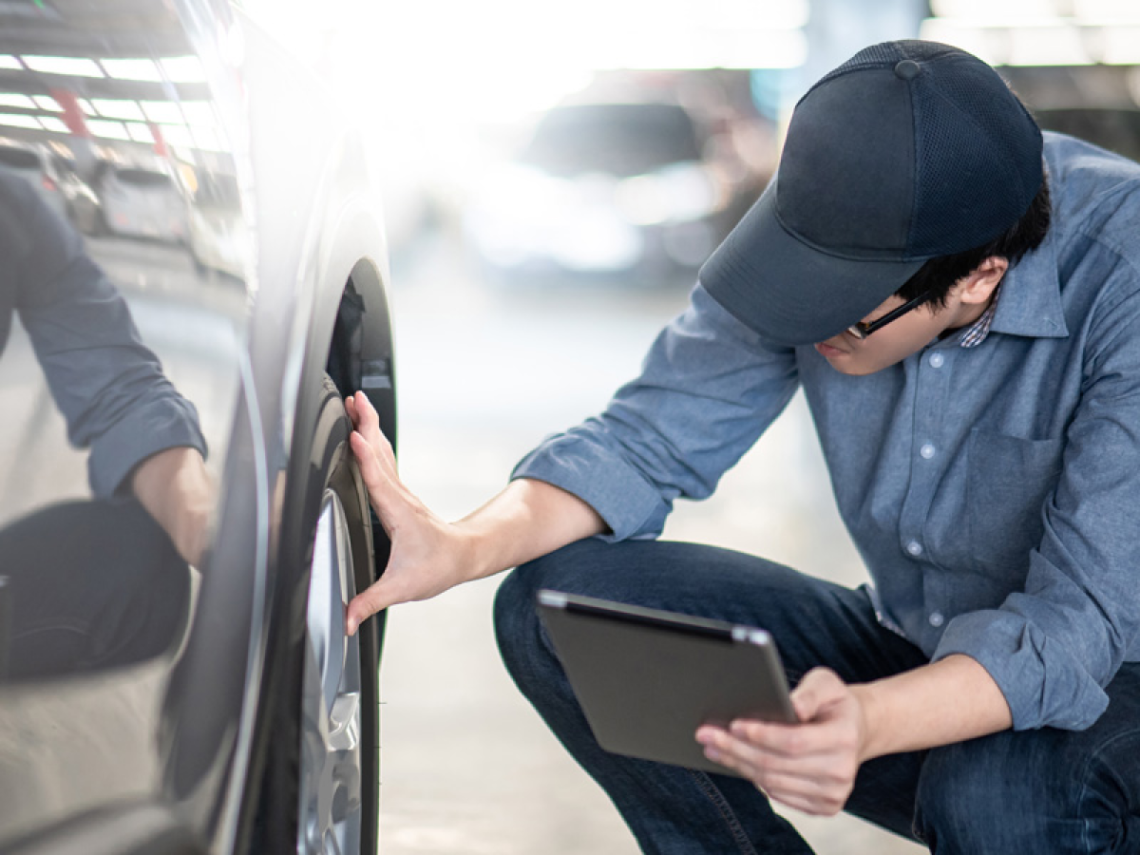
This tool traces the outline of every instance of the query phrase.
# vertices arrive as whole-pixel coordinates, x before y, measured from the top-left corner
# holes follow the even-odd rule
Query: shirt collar
[[[1057,246],[1061,240],[1062,226],[1055,214],[1052,224],[1042,244],[1035,250],[1027,254],[1005,274],[1001,284],[1001,299],[997,302],[990,332],[1029,337],[1060,338],[1069,335],[1062,305],[1057,259]]]
[[[1002,298],[996,305],[991,332],[1028,337],[1064,337],[1068,335],[1062,305],[1054,242],[1048,238],[1041,247],[1026,256],[1005,275],[1002,284]]]

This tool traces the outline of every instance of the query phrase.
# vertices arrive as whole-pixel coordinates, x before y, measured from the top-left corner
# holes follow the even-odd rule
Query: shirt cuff
[[[1107,694],[1066,646],[1050,638],[1037,626],[1014,612],[999,610],[986,610],[960,615],[949,623],[931,660],[937,661],[955,653],[970,656],[984,667],[1001,690],[1011,710],[1014,730],[1028,730],[1048,726],[1074,731],[1087,729],[1103,714],[1108,704]]]
[[[609,526],[611,534],[600,536],[605,540],[618,541],[636,537],[651,538],[660,534],[670,507],[654,487],[619,455],[596,442],[573,431],[548,438],[518,464],[510,478],[529,478],[549,483],[575,495],[593,508]]]
[[[166,449],[178,447],[193,447],[205,458],[207,454],[206,442],[200,430],[194,405],[185,399],[177,396],[170,396],[141,405],[107,431],[93,440],[88,464],[91,487],[96,497],[105,498],[126,492],[130,486],[125,481],[137,465],[150,456]]]

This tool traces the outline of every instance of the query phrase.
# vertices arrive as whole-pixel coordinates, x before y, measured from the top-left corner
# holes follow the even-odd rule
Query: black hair
[[[1050,195],[1047,181],[1044,173],[1040,188],[1024,214],[1011,228],[997,238],[982,246],[954,254],[930,259],[898,289],[896,295],[908,301],[924,294],[929,296],[922,304],[941,308],[945,306],[948,295],[955,284],[975,270],[988,258],[997,256],[1007,259],[1012,268],[1026,253],[1040,246],[1048,231],[1051,219]]]

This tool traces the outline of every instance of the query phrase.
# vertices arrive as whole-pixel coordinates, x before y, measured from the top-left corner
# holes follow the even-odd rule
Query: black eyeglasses
[[[912,299],[878,319],[868,322],[860,321],[848,327],[846,331],[859,340],[863,340],[879,329],[896,320],[920,305],[927,300],[931,292],[927,291]]]

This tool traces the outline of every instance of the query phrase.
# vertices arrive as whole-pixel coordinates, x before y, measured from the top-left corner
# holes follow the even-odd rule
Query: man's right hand
[[[378,414],[362,392],[345,399],[346,410],[355,428],[349,439],[371,502],[392,544],[387,567],[379,580],[348,603],[345,628],[351,635],[363,620],[389,606],[408,601],[428,599],[464,581],[481,578],[541,556],[577,540],[606,531],[607,525],[591,506],[573,494],[540,480],[516,479],[488,503],[458,522],[447,523],[426,507],[399,479],[393,449],[380,430]]]
[[[392,545],[387,567],[381,578],[349,603],[346,616],[346,630],[351,636],[363,620],[391,605],[403,602],[428,599],[466,580],[472,557],[470,540],[456,525],[444,521],[424,505],[399,479],[392,447],[380,429],[377,412],[362,392],[345,398],[346,410],[355,428],[349,439],[372,504]]]

